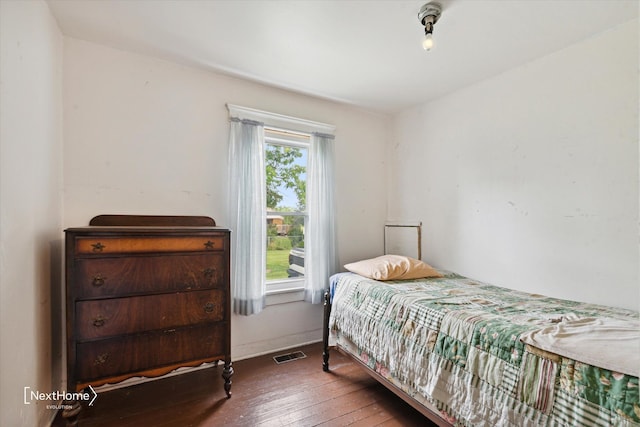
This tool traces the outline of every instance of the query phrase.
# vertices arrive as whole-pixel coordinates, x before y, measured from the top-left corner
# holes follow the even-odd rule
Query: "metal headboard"
[[[417,235],[417,260],[422,258],[422,221],[415,223],[401,223],[389,222],[385,223],[384,230],[384,254],[387,254],[388,230],[396,228],[415,228]]]

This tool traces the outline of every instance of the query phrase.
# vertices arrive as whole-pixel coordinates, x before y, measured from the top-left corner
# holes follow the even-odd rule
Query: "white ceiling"
[[[195,65],[279,87],[360,106],[371,110],[390,113],[424,102],[558,50],[624,22],[638,18],[638,0],[441,0],[443,13],[434,30],[435,49],[426,53],[421,46],[424,30],[417,18],[418,11],[427,0],[366,1],[348,0],[257,0],[251,1],[189,0],[47,0],[51,9],[65,35],[135,52]]]

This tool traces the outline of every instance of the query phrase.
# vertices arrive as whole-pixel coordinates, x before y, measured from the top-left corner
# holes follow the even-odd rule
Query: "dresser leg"
[[[70,409],[64,409],[62,412],[62,417],[65,419],[67,427],[74,427],[78,425],[78,416],[82,408],[80,401],[65,401],[64,403],[65,407],[67,407]]]
[[[232,397],[231,396],[231,390],[230,392],[232,382],[231,377],[233,376],[234,372],[231,361],[227,358],[225,361],[222,376],[225,381],[224,385],[224,389],[228,398]]]

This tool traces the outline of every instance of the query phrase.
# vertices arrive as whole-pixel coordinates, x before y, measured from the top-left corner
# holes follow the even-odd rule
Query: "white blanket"
[[[640,373],[640,322],[636,320],[624,320],[608,318],[582,318],[580,319],[566,319],[560,322],[544,328],[528,332],[521,336],[521,341],[534,347],[560,355],[581,362],[613,371],[639,377]]]

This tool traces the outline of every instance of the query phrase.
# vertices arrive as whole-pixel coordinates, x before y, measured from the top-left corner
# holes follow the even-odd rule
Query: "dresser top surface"
[[[140,234],[203,233],[204,232],[230,232],[227,228],[217,226],[215,220],[210,217],[200,216],[179,216],[157,215],[115,215],[108,214],[104,215],[99,215],[91,219],[88,226],[67,228],[65,232],[77,234],[114,234],[114,233],[135,235]]]
[[[118,233],[125,234],[140,234],[147,233],[158,234],[181,233],[192,233],[219,232],[228,233],[231,231],[227,228],[216,226],[155,226],[85,226],[81,227],[73,227],[63,230],[68,233],[91,234],[99,234],[103,233],[108,234]]]

